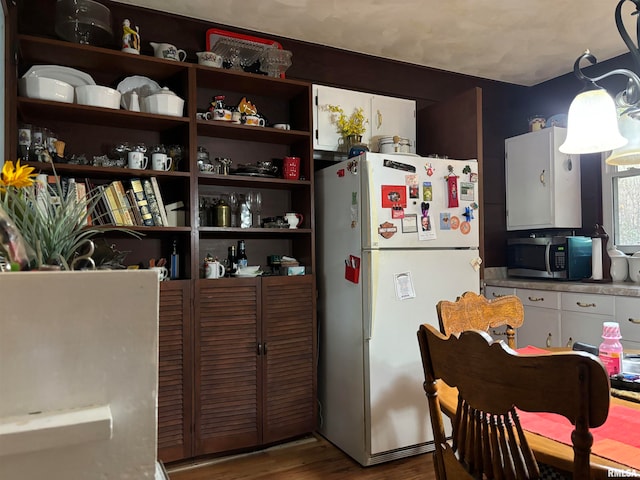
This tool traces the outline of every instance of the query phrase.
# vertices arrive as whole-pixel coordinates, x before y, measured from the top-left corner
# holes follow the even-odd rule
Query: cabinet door
[[[195,397],[195,455],[226,451],[258,445],[261,434],[259,420],[260,412],[258,382],[258,359],[259,279],[224,278],[213,280],[196,280],[199,301],[196,308]]]
[[[379,147],[378,143],[381,137],[397,136],[410,140],[410,153],[416,153],[416,102],[412,100],[385,96],[376,95],[371,98],[370,116],[368,128],[370,135],[370,143],[369,147],[374,151],[379,151]]]
[[[539,228],[547,226],[551,223],[551,217],[552,187],[549,181],[551,173],[551,140],[550,136],[541,131],[534,134],[527,134],[505,140],[505,157],[507,224],[507,229],[511,230],[533,226]]]
[[[191,456],[191,386],[189,354],[190,350],[189,281],[176,280],[161,283],[159,315],[159,374],[158,397],[158,458],[164,462],[170,462]]]
[[[506,295],[515,295],[516,290],[513,288],[507,287],[485,286],[484,293],[485,297],[490,300],[502,297]]]
[[[525,306],[524,310],[525,314],[525,320],[522,326],[517,329],[516,334],[516,339],[518,348],[522,348],[530,345],[542,348],[560,346],[560,310]]]
[[[566,129],[553,127],[507,139],[505,145],[506,198],[507,214],[507,230],[515,230],[545,228],[581,228],[580,175],[580,162],[559,152],[558,148],[566,136]]]
[[[622,337],[621,342],[625,348],[636,349],[640,349],[640,298],[626,297],[615,297],[615,321],[619,322]]]
[[[580,342],[598,347],[602,341],[601,334],[602,336],[603,322],[613,321],[613,317],[607,315],[589,314],[570,311],[563,311],[561,323],[561,339],[560,346],[572,348],[575,342]]]
[[[357,108],[363,108],[365,117],[370,120],[367,125],[367,129],[362,139],[363,143],[368,144],[371,136],[371,122],[370,117],[371,99],[372,95],[366,93],[318,85],[313,85],[314,107],[314,141],[313,148],[318,150],[337,151],[343,149],[341,145],[341,135],[338,133],[336,125],[332,120],[334,114],[327,109],[328,104],[341,107],[348,118]]]
[[[312,275],[284,277],[266,277],[262,279],[262,316],[263,348],[262,382],[263,386],[263,443],[270,443],[314,431],[316,427],[316,384],[314,363],[315,353],[314,288]]]
[[[560,293],[550,291],[523,289],[516,289],[516,294],[521,300],[523,304],[525,315],[523,325],[517,329],[516,334],[517,347],[521,348],[530,345],[543,348],[560,346],[560,322],[561,318],[560,301]]]

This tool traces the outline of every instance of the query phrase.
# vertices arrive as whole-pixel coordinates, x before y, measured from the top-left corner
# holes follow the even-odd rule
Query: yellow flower
[[[32,185],[37,174],[33,173],[35,169],[32,167],[20,165],[20,160],[16,161],[15,169],[12,160],[6,160],[2,169],[0,180],[0,189],[4,189],[7,187],[12,187],[21,188],[28,187]]]
[[[342,136],[359,135],[363,135],[366,130],[365,124],[369,122],[364,118],[364,110],[361,108],[356,108],[348,118],[341,107],[332,105],[327,105],[327,108],[330,112],[339,114],[338,115],[337,119],[334,119],[334,123],[336,124],[338,131]]]

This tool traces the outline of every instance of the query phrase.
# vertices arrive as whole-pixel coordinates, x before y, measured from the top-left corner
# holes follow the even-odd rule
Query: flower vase
[[[362,135],[347,135],[341,138],[342,151],[348,152],[353,146],[361,144],[362,140]]]

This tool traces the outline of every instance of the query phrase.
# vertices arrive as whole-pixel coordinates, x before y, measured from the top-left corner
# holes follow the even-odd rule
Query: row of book
[[[169,226],[165,206],[156,177],[144,178],[133,178],[124,182],[119,180],[103,184],[95,184],[89,179],[81,180],[69,177],[60,177],[56,186],[56,177],[51,175],[41,175],[39,180],[49,184],[49,202],[56,203],[56,197],[61,195],[65,200],[70,194],[79,201],[82,200],[91,205],[96,198],[95,204],[84,222],[88,225],[145,226]],[[89,200],[85,200],[89,192]]]
[[[94,224],[108,224],[120,226],[169,226],[165,207],[156,177],[148,178],[133,178],[125,183],[119,180],[103,185],[94,187],[103,192],[101,200],[96,206],[97,213],[94,220]]]

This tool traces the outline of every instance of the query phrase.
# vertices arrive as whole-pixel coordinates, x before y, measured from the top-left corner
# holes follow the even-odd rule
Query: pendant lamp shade
[[[618,128],[618,120],[616,108],[613,98],[602,88],[584,91],[575,97],[569,108],[567,124],[567,136],[565,141],[559,148],[560,152],[567,154],[584,154],[614,150],[628,143],[627,139],[622,136]]]
[[[614,150],[606,160],[606,163],[612,165],[629,165],[640,164],[640,121],[633,118],[626,114],[622,114],[619,118],[618,123],[621,134],[628,139],[628,143]]]

